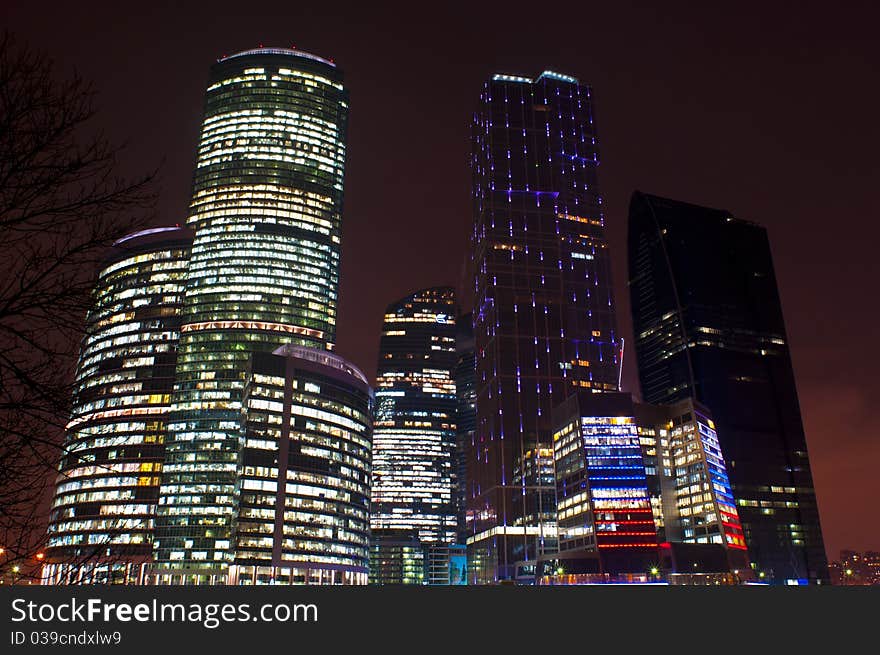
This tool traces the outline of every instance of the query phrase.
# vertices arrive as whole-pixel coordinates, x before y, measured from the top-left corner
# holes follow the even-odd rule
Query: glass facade
[[[258,49],[226,57],[213,66],[209,78],[188,223],[195,233],[187,280],[180,345],[156,527],[156,571],[159,578],[172,572],[186,583],[222,582],[232,561],[238,461],[243,442],[239,422],[247,365],[251,352],[273,352],[281,343],[332,349],[335,333],[348,99],[341,72],[330,61],[297,50]]]
[[[438,545],[427,548],[427,585],[467,585],[466,566],[466,547],[462,545]]]
[[[708,409],[689,399],[670,405],[634,405],[639,436],[655,512],[661,515],[658,530],[660,541],[722,544],[727,549],[746,551],[745,540],[732,492],[715,424]],[[745,554],[737,557],[740,568],[748,566]]]
[[[476,414],[475,357],[472,314],[467,314],[457,319],[456,349],[458,358],[454,372],[457,402],[456,426],[455,479],[454,489],[457,520],[457,543],[466,544],[467,534],[466,509],[467,505],[467,453],[474,439],[476,424]]]
[[[676,580],[676,584],[735,584],[754,578],[713,421],[707,409],[689,399],[669,406],[634,403],[629,393],[578,393],[554,409],[554,452],[559,544],[559,555],[546,555],[539,560],[538,584],[589,584],[607,582],[646,583]]]
[[[424,585],[427,581],[426,547],[419,541],[417,530],[399,529],[379,529],[372,531],[370,543],[370,564],[369,583],[375,585]]]
[[[560,427],[554,434],[553,454],[555,465],[560,550],[609,550],[605,557],[624,551],[618,559],[628,560],[630,551],[656,555],[658,543],[645,468],[630,396],[622,393],[588,394],[581,393],[571,397],[557,412]],[[634,570],[643,571],[645,567],[638,565]]]
[[[184,283],[192,236],[187,228],[167,227],[146,230],[126,236],[115,243],[99,271],[76,372],[73,403],[53,498],[43,574],[49,584],[137,584],[143,581],[144,567],[152,559],[153,531],[177,355]]]
[[[551,409],[574,390],[611,391],[618,389],[620,357],[613,303],[610,260],[604,232],[604,214],[597,176],[599,157],[591,89],[569,76],[545,70],[537,79],[497,74],[485,84],[473,123],[472,158],[474,214],[473,259],[475,274],[474,330],[475,334],[477,426],[468,455],[468,547],[471,582],[486,583],[516,579],[519,567],[556,548],[556,527],[552,499],[555,487],[538,476],[534,485],[525,483],[527,476],[517,475],[529,453],[552,450]]]
[[[234,542],[234,560],[229,573],[229,584],[366,584],[368,569],[369,499],[372,394],[364,374],[344,359],[327,351],[287,345],[271,353],[253,353],[243,404],[243,443],[238,470],[238,511]]]
[[[829,577],[808,455],[785,328],[767,233],[761,226],[735,218],[729,213],[636,192],[630,203],[628,247],[631,299],[640,381],[645,401],[665,404],[692,397],[712,412],[752,564],[765,579],[777,582],[805,580],[825,582]]]
[[[456,304],[454,290],[445,286],[417,291],[390,305],[385,312],[377,373],[374,433],[371,526],[374,530],[414,530],[423,545],[454,544],[457,537],[457,519],[455,505],[455,464],[457,399],[454,372],[458,359],[456,351]]]

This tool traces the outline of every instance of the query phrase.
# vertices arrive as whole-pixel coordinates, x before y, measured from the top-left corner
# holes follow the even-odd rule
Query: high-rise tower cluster
[[[47,560],[60,566],[77,557],[113,563],[107,575],[161,583],[298,582],[365,583],[366,577],[372,393],[362,372],[330,352],[335,340],[348,104],[341,71],[329,60],[298,50],[259,48],[220,59],[210,71],[186,231],[159,233],[167,243],[144,245],[142,234],[119,243],[126,250],[140,250],[104,269],[77,378],[79,390],[59,481]]]
[[[456,289],[442,285],[415,290],[387,306],[382,323],[375,392],[363,372],[335,353],[348,105],[342,73],[332,61],[302,51],[262,48],[222,58],[210,70],[187,225],[144,230],[116,242],[100,270],[77,369],[74,400],[53,501],[44,572],[49,583],[206,584],[581,584],[604,583],[736,584],[748,581],[827,582],[827,565],[794,378],[766,231],[729,213],[635,192],[629,214],[629,280],[641,400],[621,390],[624,342],[617,330],[592,89],[571,76],[547,70],[535,78],[497,73],[485,83],[472,124],[473,308],[462,314]]]
[[[156,566],[170,575],[222,578],[231,561],[238,464],[242,438],[240,425],[246,366],[251,352],[270,352],[285,342],[328,350],[334,345],[348,101],[340,72],[327,60],[295,51],[259,49],[224,58],[211,68],[188,222],[195,232],[182,313],[181,340],[156,528]]]

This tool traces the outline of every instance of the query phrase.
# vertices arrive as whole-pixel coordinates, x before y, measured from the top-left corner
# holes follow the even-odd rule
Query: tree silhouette
[[[119,146],[112,145],[96,124],[96,94],[93,85],[75,73],[60,75],[53,61],[6,33],[0,38],[0,549],[0,574],[8,579],[14,566],[18,568],[16,578],[25,579],[40,567],[36,556],[45,540],[49,495],[55,480],[71,398],[72,375],[84,328],[97,262],[116,238],[147,222],[155,201],[155,171],[130,180],[118,174]]]

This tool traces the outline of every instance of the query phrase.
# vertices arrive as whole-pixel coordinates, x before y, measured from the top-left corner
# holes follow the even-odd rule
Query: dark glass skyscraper
[[[456,305],[454,288],[437,287],[419,290],[388,306],[384,319],[377,374],[375,419],[374,423],[371,528],[376,531],[411,530],[425,546],[455,543],[457,525],[454,501],[453,470],[456,439],[456,392],[453,374],[457,362],[456,347]]]
[[[619,348],[612,297],[611,273],[597,173],[599,158],[591,89],[569,76],[547,71],[535,79],[497,74],[485,84],[473,125],[473,183],[474,219],[475,321],[477,425],[468,463],[469,562],[472,581],[485,583],[515,578],[517,562],[530,562],[543,552],[556,549],[556,518],[552,463],[551,409],[575,390],[616,391],[619,379]],[[549,477],[541,473],[546,462],[550,467]]]
[[[196,231],[187,279],[180,347],[156,529],[157,577],[175,574],[177,582],[224,582],[232,554],[237,465],[241,446],[240,419],[247,364],[251,352],[270,352],[285,343],[327,349],[334,347],[348,100],[340,71],[328,60],[301,51],[263,48],[227,56],[212,67],[208,84],[188,224]]]
[[[98,274],[75,377],[73,406],[52,504],[44,574],[49,584],[142,584],[146,566],[152,560],[153,531],[177,355],[185,276],[193,234],[186,228],[164,227],[144,230],[119,239],[110,250]]]
[[[630,203],[628,248],[632,310],[641,388],[645,401],[665,404],[691,397],[708,407],[714,418],[751,560],[756,569],[775,581],[794,580],[827,581],[827,565],[790,354],[766,230],[759,225],[734,218],[730,213],[635,192]]]
[[[457,402],[456,428],[457,432],[454,470],[455,474],[455,485],[454,489],[457,520],[457,543],[465,545],[467,537],[466,509],[467,505],[467,455],[474,438],[476,427],[476,388],[475,381],[476,369],[472,314],[469,313],[457,318],[456,349],[458,357],[454,373]]]

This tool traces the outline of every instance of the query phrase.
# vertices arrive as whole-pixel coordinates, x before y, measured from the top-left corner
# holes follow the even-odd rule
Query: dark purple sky
[[[568,73],[593,86],[602,158],[600,182],[604,192],[623,335],[631,336],[626,293],[625,239],[627,203],[634,189],[725,209],[768,227],[783,301],[828,553],[834,559],[841,548],[880,549],[880,508],[876,472],[880,456],[876,398],[879,359],[872,336],[880,324],[877,190],[880,186],[880,47],[875,36],[880,12],[869,3],[770,3],[580,2],[388,3],[290,2],[7,2],[0,9],[3,25],[68,68],[74,67],[98,86],[102,125],[111,136],[129,143],[123,166],[131,174],[162,163],[159,223],[185,222],[207,70],[217,57],[262,44],[303,49],[334,59],[345,72],[351,100],[338,350],[373,376],[382,314],[386,304],[418,287],[461,283],[470,225],[469,123],[483,80],[496,71],[534,76],[546,68]],[[625,379],[635,389],[634,356],[629,358]]]

